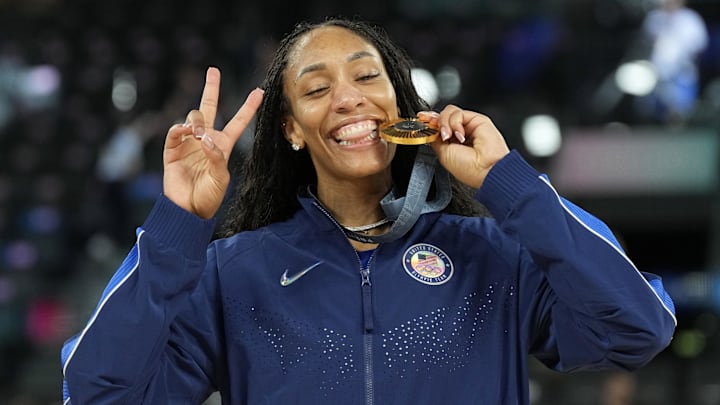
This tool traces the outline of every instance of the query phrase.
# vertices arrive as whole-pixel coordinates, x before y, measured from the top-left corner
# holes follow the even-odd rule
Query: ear
[[[303,134],[298,124],[291,116],[288,116],[283,118],[282,124],[281,124],[284,135],[286,139],[290,144],[294,144],[298,145],[301,149],[304,148],[304,143],[305,145]]]

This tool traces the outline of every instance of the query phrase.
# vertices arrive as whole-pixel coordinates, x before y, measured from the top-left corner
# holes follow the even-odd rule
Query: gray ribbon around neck
[[[427,145],[420,145],[417,152],[405,196],[398,197],[396,191],[392,190],[380,201],[381,207],[388,218],[393,221],[390,231],[380,235],[366,235],[343,228],[348,238],[365,243],[377,243],[388,242],[398,239],[408,232],[416,222],[421,214],[441,211],[449,204],[452,194],[449,174],[440,164],[434,151]],[[433,180],[435,184],[435,195],[433,200],[427,201],[429,189]]]

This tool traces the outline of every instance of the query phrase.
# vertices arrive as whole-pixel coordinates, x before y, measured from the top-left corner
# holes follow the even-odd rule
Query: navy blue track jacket
[[[528,404],[528,355],[534,355],[555,371],[634,369],[645,364],[669,344],[676,325],[673,305],[657,276],[637,271],[605,224],[557,195],[550,183],[513,151],[494,166],[476,197],[489,208],[493,218],[463,217],[440,213],[424,214],[403,238],[379,245],[365,267],[339,226],[313,198],[300,198],[302,208],[289,220],[210,243],[215,222],[201,220],[161,196],[137,235],[137,242],[104,291],[98,305],[82,332],[67,341],[62,351],[65,404],[201,404],[213,391],[220,391],[225,404]]]

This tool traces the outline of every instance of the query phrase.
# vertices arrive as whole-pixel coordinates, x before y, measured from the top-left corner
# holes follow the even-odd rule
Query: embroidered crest
[[[439,285],[448,281],[453,276],[453,265],[448,256],[440,249],[435,246],[428,244],[417,244],[410,247],[403,255],[403,265],[406,272],[413,278],[422,283],[430,285]]]

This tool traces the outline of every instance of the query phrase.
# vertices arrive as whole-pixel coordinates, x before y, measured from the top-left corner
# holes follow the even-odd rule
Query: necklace
[[[387,223],[391,222],[391,220],[387,218],[384,218],[376,222],[369,224],[357,226],[348,226],[340,225],[345,229],[349,231],[356,232],[365,232],[379,227]]]

